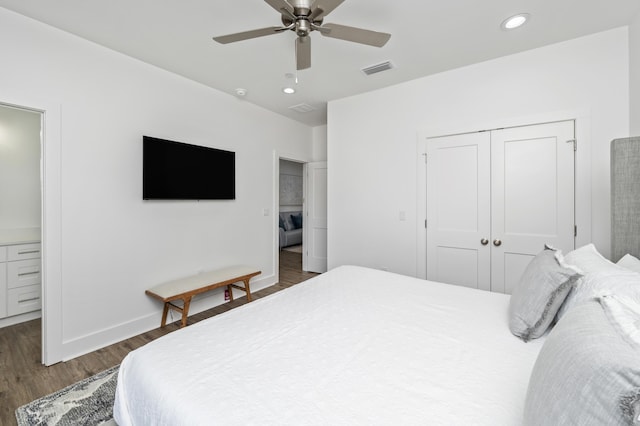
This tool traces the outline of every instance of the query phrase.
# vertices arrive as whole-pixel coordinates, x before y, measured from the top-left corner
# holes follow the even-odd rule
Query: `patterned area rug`
[[[20,407],[16,411],[16,415],[18,426],[51,425],[61,426],[94,425],[117,425],[113,420],[113,406],[119,365],[70,386]]]

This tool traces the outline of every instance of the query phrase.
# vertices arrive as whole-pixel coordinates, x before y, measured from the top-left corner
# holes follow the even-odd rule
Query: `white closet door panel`
[[[499,291],[508,294],[512,294],[513,288],[519,281],[526,267],[535,256],[535,254],[528,254],[509,252],[507,251],[501,254],[504,259],[504,288]]]
[[[476,249],[466,249],[458,247],[445,247],[441,246],[437,248],[436,258],[438,275],[437,281],[449,283],[472,288],[479,288],[481,284],[479,281],[480,252]]]
[[[447,230],[463,232],[478,232],[478,197],[478,171],[480,167],[478,163],[478,144],[443,148],[438,151],[438,163],[436,179],[445,185],[445,189],[438,192],[437,205],[438,229]]]
[[[491,139],[492,163],[492,200],[491,204],[492,250],[491,265],[492,277],[491,291],[510,293],[520,277],[530,259],[543,249],[545,242],[566,251],[574,249],[574,146],[571,142],[574,138],[574,121],[568,121],[492,131]]]
[[[557,226],[557,173],[556,138],[551,138],[534,139],[510,141],[504,142],[504,233],[512,235],[537,235],[555,237],[558,231]]]
[[[481,244],[481,240],[490,238],[490,137],[488,133],[473,133],[429,139],[427,145],[427,279],[488,290],[490,286],[490,246]]]

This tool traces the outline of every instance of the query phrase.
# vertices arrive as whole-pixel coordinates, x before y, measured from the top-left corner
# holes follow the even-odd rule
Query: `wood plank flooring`
[[[179,321],[166,326],[163,330],[159,328],[74,359],[47,367],[41,365],[41,322],[39,319],[0,329],[0,424],[5,426],[16,425],[15,410],[20,406],[45,395],[49,394],[120,363],[127,353],[178,328]],[[279,283],[265,289],[252,293],[255,299],[274,293],[311,278],[318,274],[301,271],[302,254],[281,251],[280,258]],[[189,324],[214,316],[246,303],[246,299],[242,297],[233,301],[189,317]]]

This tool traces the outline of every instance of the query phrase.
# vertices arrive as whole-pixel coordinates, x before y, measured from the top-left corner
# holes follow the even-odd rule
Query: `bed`
[[[544,339],[526,343],[514,337],[507,328],[508,296],[412,278],[381,271],[352,266],[343,266],[286,290],[172,333],[129,354],[120,368],[115,416],[119,426],[150,424],[183,425],[310,424],[449,424],[454,420],[459,424],[516,425],[520,423],[529,375]]]
[[[385,425],[389,424],[470,425],[635,425],[640,424],[640,272],[640,259],[624,256],[625,267],[608,262],[590,243],[563,258],[553,249],[544,249],[525,270],[521,284],[531,275],[532,286],[517,286],[511,296],[438,283],[355,266],[342,266],[298,285],[162,337],[128,354],[119,370],[113,418],[121,425]],[[558,260],[553,266],[564,273],[560,286],[545,292],[550,258]],[[529,322],[536,331],[517,325],[537,305],[545,312],[549,324],[541,324],[536,313]],[[574,264],[580,264],[585,271],[575,283]],[[546,292],[552,299],[537,296]],[[539,263],[544,269],[530,268]]]

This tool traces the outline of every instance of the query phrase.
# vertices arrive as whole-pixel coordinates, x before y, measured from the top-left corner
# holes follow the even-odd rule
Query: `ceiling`
[[[107,1],[87,0],[0,0],[0,6],[27,16],[235,96],[237,87],[245,89],[247,94],[242,99],[311,126],[326,124],[326,102],[443,71],[629,24],[640,11],[640,2],[636,0],[538,0],[534,2],[519,0],[409,0],[393,2],[389,0],[347,0],[324,19],[325,23],[335,23],[391,33],[392,37],[384,47],[378,48],[325,37],[316,31],[312,33],[312,67],[296,73],[294,51],[295,33],[290,32],[224,45],[214,42],[211,37],[281,24],[279,14],[263,0],[111,0]],[[506,18],[522,11],[531,14],[531,20],[521,28],[508,32],[501,29],[500,24]],[[366,77],[361,69],[384,61],[392,61],[394,69]],[[301,104],[313,107],[313,111],[302,113],[289,108]],[[288,96],[281,91],[284,86],[295,86],[296,93]]]

